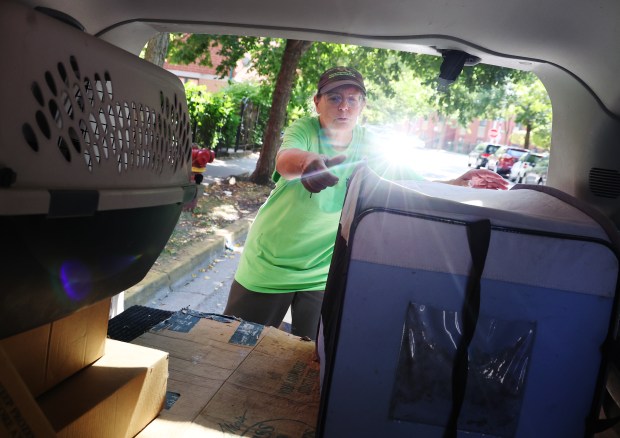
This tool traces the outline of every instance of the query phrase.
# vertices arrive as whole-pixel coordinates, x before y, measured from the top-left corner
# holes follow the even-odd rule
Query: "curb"
[[[176,282],[189,273],[195,268],[225,251],[227,242],[235,242],[245,238],[256,214],[240,219],[227,228],[216,231],[214,236],[207,238],[202,242],[191,245],[188,249],[188,255],[164,270],[153,266],[141,282],[124,291],[124,303],[125,309],[134,305],[146,306],[158,291],[164,288],[170,288]]]

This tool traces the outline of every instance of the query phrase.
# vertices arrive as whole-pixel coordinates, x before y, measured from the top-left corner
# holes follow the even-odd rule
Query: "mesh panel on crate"
[[[88,170],[93,172],[93,164],[98,164],[102,160],[113,160],[119,173],[130,170],[135,167],[142,167],[161,174],[164,164],[176,169],[189,149],[188,120],[175,94],[172,102],[160,90],[159,95],[160,104],[156,109],[140,102],[114,98],[114,82],[109,72],[97,73],[91,78],[82,74],[77,58],[72,54],[66,62],[58,62],[56,68],[45,71],[40,80],[34,80],[31,86],[32,97],[38,104],[34,109],[35,124],[25,122],[21,130],[25,141],[36,153],[41,141],[49,140],[58,147],[58,151],[67,162],[82,157]],[[51,125],[57,126],[59,132],[52,137]],[[42,89],[50,97],[46,103]]]
[[[0,265],[0,338],[61,318],[82,307],[113,295],[134,285],[145,276],[165,245],[176,224],[183,205],[195,197],[196,185],[191,183],[191,131],[183,86],[177,77],[154,65],[71,26],[34,10],[9,2],[0,2],[0,48],[11,68],[4,69],[0,89],[5,104],[0,109],[0,236],[5,257]]]

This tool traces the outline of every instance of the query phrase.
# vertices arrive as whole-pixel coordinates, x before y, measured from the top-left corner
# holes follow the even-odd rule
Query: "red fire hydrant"
[[[192,180],[199,184],[202,182],[202,174],[206,169],[206,165],[214,161],[215,154],[212,150],[199,148],[198,144],[193,144],[192,149]],[[201,181],[196,181],[199,179]]]
[[[202,185],[203,176],[202,174],[206,169],[206,165],[214,161],[215,154],[212,150],[201,148],[195,143],[192,146],[192,173],[190,179],[198,185],[195,198],[187,203],[183,207],[183,211],[191,211],[196,207],[198,198],[202,196],[204,189]]]

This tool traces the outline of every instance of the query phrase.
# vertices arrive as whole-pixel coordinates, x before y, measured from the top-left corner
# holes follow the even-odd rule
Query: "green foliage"
[[[256,144],[260,144],[262,133],[266,124],[267,110],[269,99],[265,94],[265,90],[261,87],[250,84],[233,84],[216,93],[209,93],[204,86],[198,86],[186,82],[185,87],[193,136],[193,140],[201,146],[212,149],[221,145],[230,147],[235,144],[237,129],[241,121],[241,104],[243,99],[259,107],[259,116],[258,121],[252,132],[252,139]]]
[[[455,118],[463,126],[467,125],[470,121],[476,118],[493,119],[506,118],[505,111],[509,104],[510,85],[521,81],[528,76],[523,72],[506,68],[487,65],[478,65],[471,67],[465,67],[457,80],[444,92],[437,91],[437,81],[435,77],[426,77],[425,84],[435,90],[431,98],[438,113],[450,118]]]
[[[375,98],[369,100],[363,115],[365,123],[376,125],[388,124],[418,117],[424,117],[433,112],[430,103],[433,91],[424,85],[420,79],[415,79],[403,79],[393,82],[392,86],[394,93],[392,97],[387,96],[384,94],[377,94]]]
[[[537,128],[532,131],[532,141],[538,148],[546,150],[550,150],[551,144],[551,130],[549,125],[543,125]]]
[[[521,82],[514,85],[514,97],[511,103],[516,122],[526,125],[543,126],[545,125],[550,126],[551,122],[551,103],[548,95],[544,87],[540,81],[532,77],[526,82]]]
[[[368,106],[363,119],[369,123],[392,123],[423,115],[437,114],[443,118],[457,120],[463,127],[476,118],[495,120],[515,118],[518,123],[529,126],[535,145],[549,145],[551,118],[551,104],[539,80],[531,73],[487,65],[465,67],[457,80],[444,92],[437,91],[437,77],[442,60],[441,56],[431,56],[399,51],[332,43],[314,42],[300,60],[287,111],[287,122],[312,113],[314,109],[312,100],[320,74],[325,70],[336,65],[347,65],[357,68],[365,77],[368,93]],[[223,56],[223,62],[217,66],[217,72],[225,78],[238,62],[249,57],[251,68],[261,79],[256,96],[261,105],[268,106],[280,67],[286,41],[282,39],[195,34],[191,35],[174,35],[168,58],[173,62],[197,62],[211,66],[210,49],[216,47],[216,54]],[[229,134],[222,128],[222,135],[228,139]]]
[[[224,94],[230,98],[232,102],[236,102],[237,108],[229,118],[226,128],[229,133],[227,137],[233,141],[225,144],[230,145],[234,143],[239,125],[241,122],[241,111],[243,102],[245,102],[245,110],[247,111],[251,105],[255,107],[258,114],[256,124],[252,127],[250,140],[252,144],[258,145],[262,144],[262,137],[267,123],[268,113],[268,109],[271,103],[271,89],[265,85],[246,83],[233,83],[219,93]]]
[[[223,56],[221,60],[215,67],[221,78],[229,76],[230,71],[235,68],[236,62],[253,49],[261,40],[253,37],[240,37],[228,35],[186,34],[173,34],[168,53],[168,58],[170,62],[185,64],[196,62],[201,65],[213,66],[210,54],[211,48],[217,48],[216,54]]]
[[[198,86],[187,83],[185,87],[194,142],[198,143],[201,147],[212,148],[222,141],[226,134],[225,126],[234,108],[234,104],[228,96],[224,95],[208,93],[205,86]]]

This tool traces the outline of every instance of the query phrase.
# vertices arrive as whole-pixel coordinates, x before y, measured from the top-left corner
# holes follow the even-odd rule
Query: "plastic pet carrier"
[[[592,435],[597,419],[617,317],[618,257],[618,234],[609,220],[579,204],[574,198],[549,187],[517,186],[509,191],[479,190],[427,182],[392,183],[363,168],[354,174],[348,189],[323,304],[321,327],[317,344],[321,361],[321,402],[318,431],[320,436],[393,437],[560,437]]]
[[[0,227],[2,256],[0,266],[0,338],[58,319],[84,306],[115,294],[137,283],[145,276],[165,245],[178,220],[183,203],[192,199],[197,188],[191,182],[191,139],[184,90],[178,78],[162,69],[45,14],[8,2],[0,3],[0,44],[5,62],[0,87],[3,102],[0,111]]]

